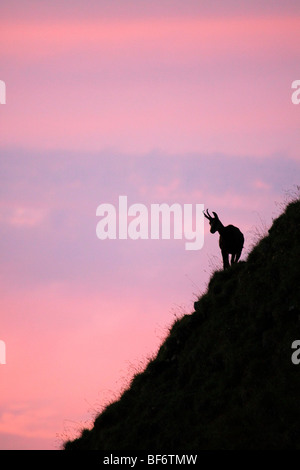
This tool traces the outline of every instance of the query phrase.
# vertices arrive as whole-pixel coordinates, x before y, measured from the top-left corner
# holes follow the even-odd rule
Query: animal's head
[[[213,218],[209,213],[207,208],[206,212],[206,214],[204,210],[203,212],[204,216],[209,220],[210,227],[210,231],[211,233],[215,233],[218,229],[219,223],[220,222],[218,216],[215,212],[212,212],[214,216]]]

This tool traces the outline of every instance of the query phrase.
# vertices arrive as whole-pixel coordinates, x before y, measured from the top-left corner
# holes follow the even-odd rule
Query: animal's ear
[[[218,216],[215,212],[211,212],[213,213],[215,218],[219,220]]]

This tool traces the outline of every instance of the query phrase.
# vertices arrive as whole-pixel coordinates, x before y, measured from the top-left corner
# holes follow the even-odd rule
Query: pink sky
[[[6,105],[0,105],[0,153],[1,307],[0,340],[6,341],[7,363],[0,366],[1,397],[0,408],[0,449],[51,449],[59,447],[63,439],[74,435],[82,424],[89,424],[97,411],[124,388],[132,376],[158,348],[175,316],[191,312],[195,297],[204,292],[211,273],[221,262],[216,236],[210,235],[206,225],[204,248],[199,251],[185,251],[184,240],[99,240],[96,236],[96,207],[102,203],[117,203],[119,195],[127,194],[129,204],[176,203],[202,204],[218,213],[225,224],[233,223],[239,226],[246,236],[244,260],[255,238],[256,226],[261,233],[279,212],[286,192],[293,192],[300,175],[300,107],[291,103],[291,83],[299,77],[300,49],[300,7],[298,1],[273,1],[271,7],[255,0],[248,6],[236,0],[217,2],[153,0],[149,2],[118,0],[114,2],[73,0],[72,9],[63,1],[12,1],[0,6],[0,79],[5,81],[7,90]]]

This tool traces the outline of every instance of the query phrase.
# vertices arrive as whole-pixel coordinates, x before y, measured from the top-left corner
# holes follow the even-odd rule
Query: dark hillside
[[[218,271],[211,278],[207,292],[195,304],[195,311],[176,321],[154,360],[149,363],[144,371],[134,377],[128,390],[124,392],[120,399],[110,405],[97,417],[91,430],[84,430],[80,438],[65,443],[65,449],[134,450],[160,450],[243,449],[300,449],[300,365],[293,364],[291,357],[294,350],[290,347],[294,340],[300,339],[300,200],[289,205],[281,216],[275,220],[268,234],[251,252],[246,262],[241,262],[226,271]]]

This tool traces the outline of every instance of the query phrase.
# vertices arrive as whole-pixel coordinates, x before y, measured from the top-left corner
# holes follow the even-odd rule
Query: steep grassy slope
[[[237,449],[300,449],[300,365],[293,364],[291,360],[293,340],[300,339],[300,200],[290,204],[285,211],[273,224],[268,235],[253,249],[246,262],[241,262],[228,270],[216,272],[212,277],[206,294],[195,303],[195,312],[176,321],[154,360],[149,363],[144,372],[135,376],[128,390],[124,392],[120,399],[110,405],[97,417],[91,430],[84,430],[80,438],[65,443],[65,449],[136,450],[166,450]]]

